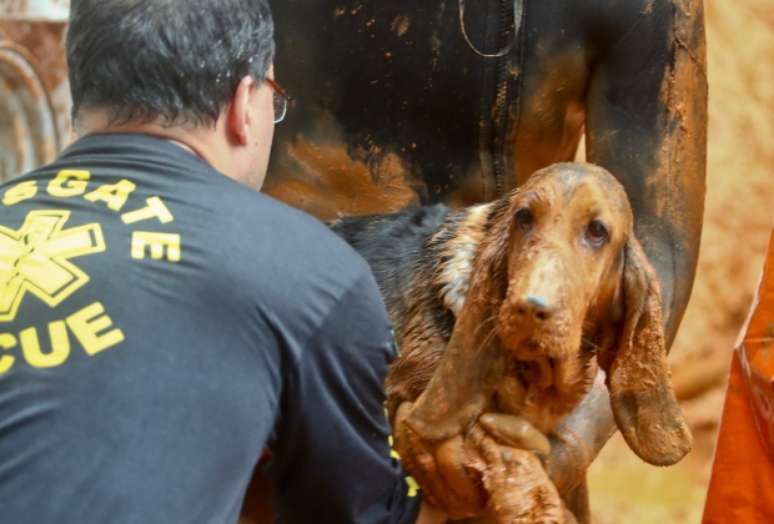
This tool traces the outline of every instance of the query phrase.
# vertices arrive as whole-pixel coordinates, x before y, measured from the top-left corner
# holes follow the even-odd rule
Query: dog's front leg
[[[480,515],[485,511],[487,497],[481,486],[480,475],[465,465],[472,461],[466,455],[470,450],[465,445],[462,435],[456,435],[440,440],[430,440],[420,434],[406,422],[413,407],[413,403],[405,402],[398,408],[394,423],[395,445],[405,468],[421,486],[425,500],[441,509],[452,519],[458,519]]]
[[[479,524],[576,524],[574,517],[565,507],[554,485],[549,478],[536,454],[531,451],[502,445],[483,429],[480,424],[470,429],[468,441],[479,455],[480,462],[472,464],[481,472],[482,483],[488,497],[487,510],[482,519],[474,521]]]
[[[546,437],[525,420],[513,415],[485,414],[465,433],[438,440],[431,440],[422,436],[406,422],[413,405],[406,401],[399,408],[395,418],[396,447],[406,468],[422,486],[426,500],[440,508],[452,519],[476,517],[470,522],[505,524],[572,524],[576,520],[565,509],[555,487],[546,474],[536,454],[546,455],[549,447]]]

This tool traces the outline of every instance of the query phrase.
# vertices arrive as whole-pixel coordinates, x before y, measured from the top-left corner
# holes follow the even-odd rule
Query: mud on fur
[[[392,417],[402,401],[417,402],[408,422],[424,438],[439,440],[465,433],[483,412],[500,412],[520,415],[547,434],[589,391],[598,366],[605,370],[616,422],[631,449],[646,462],[663,466],[677,462],[690,450],[692,439],[672,392],[666,359],[659,286],[652,268],[633,232],[632,211],[623,187],[608,171],[589,164],[561,163],[539,170],[521,187],[500,200],[455,211],[441,205],[421,207],[393,214],[343,218],[332,224],[332,229],[345,239],[369,262],[384,297],[401,352],[387,377],[388,407]]]

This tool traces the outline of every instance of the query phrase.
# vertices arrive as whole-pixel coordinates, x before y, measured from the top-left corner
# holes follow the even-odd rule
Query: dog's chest
[[[517,415],[525,419],[542,432],[550,433],[562,418],[567,415],[572,408],[573,401],[565,395],[560,395],[554,390],[541,388],[530,378],[529,365],[515,363],[510,366],[522,369],[510,369],[496,382],[488,411]]]

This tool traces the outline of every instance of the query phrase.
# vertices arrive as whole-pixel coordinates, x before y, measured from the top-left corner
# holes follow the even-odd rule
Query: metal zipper
[[[508,75],[511,53],[496,57],[496,86],[493,116],[493,166],[495,181],[495,197],[498,198],[505,193],[506,171],[505,145],[508,119]],[[524,14],[524,0],[501,0],[499,7],[499,17],[498,46],[507,46],[509,41],[511,42],[511,52],[515,48],[520,52],[521,45],[514,45],[521,35],[522,21]]]

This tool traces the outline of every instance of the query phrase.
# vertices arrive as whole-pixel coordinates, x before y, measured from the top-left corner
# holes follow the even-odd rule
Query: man
[[[278,62],[294,64],[282,73],[297,109],[277,135],[266,191],[321,216],[386,212],[414,202],[464,204],[494,199],[522,183],[532,172],[554,162],[572,160],[585,129],[587,159],[608,169],[624,183],[636,215],[636,232],[661,281],[668,341],[672,342],[691,291],[699,243],[704,199],[707,92],[702,0],[573,0],[455,0],[438,2],[335,0],[318,1],[284,0],[273,4],[279,32]],[[584,471],[614,429],[607,395],[602,382],[556,436],[548,470],[569,499],[585,500]]]
[[[0,521],[12,523],[224,523],[237,521],[248,480],[264,447],[271,447],[282,522],[436,522],[444,517],[424,507],[390,448],[382,385],[394,348],[384,307],[366,263],[316,220],[259,194],[270,151],[274,122],[283,118],[287,99],[273,77],[273,24],[266,0],[79,0],[72,3],[67,49],[75,126],[81,137],[52,163],[0,187],[0,323]]]

